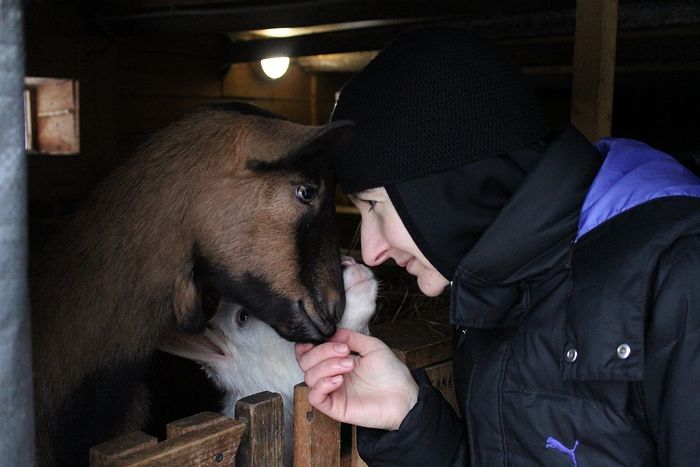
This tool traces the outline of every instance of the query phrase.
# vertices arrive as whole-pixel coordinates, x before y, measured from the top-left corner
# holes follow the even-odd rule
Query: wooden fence
[[[272,467],[284,465],[284,427],[282,398],[278,393],[262,392],[237,401],[234,419],[212,412],[204,412],[166,425],[166,439],[160,442],[154,437],[141,432],[131,433],[93,447],[90,452],[90,467],[137,466],[209,466]],[[352,434],[346,442],[342,443],[341,424],[324,415],[308,404],[308,388],[302,382],[294,388],[294,467],[365,467],[355,448],[355,429],[350,427]],[[381,338],[394,350],[395,354],[411,368],[425,368],[431,380],[451,404],[456,405],[451,368],[451,332],[449,326],[415,321],[406,321],[398,323],[388,323],[373,329],[373,335]]]

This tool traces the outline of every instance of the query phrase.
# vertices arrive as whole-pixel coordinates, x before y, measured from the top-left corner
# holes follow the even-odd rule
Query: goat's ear
[[[184,358],[203,363],[212,363],[227,359],[222,351],[207,337],[203,333],[192,334],[184,333],[173,326],[167,329],[161,336],[156,346],[156,349]]]
[[[330,167],[332,163],[332,155],[343,150],[354,131],[354,124],[350,121],[337,121],[322,126],[298,147],[281,159],[269,162],[258,160],[251,160],[247,167],[254,171],[263,172],[282,170],[300,170],[304,172],[321,173],[323,167]]]
[[[179,329],[186,332],[199,332],[204,328],[206,321],[200,298],[200,291],[195,281],[194,275],[192,271],[192,267],[189,264],[187,270],[178,275],[174,285],[172,305],[176,324]]]
[[[354,132],[355,127],[354,123],[348,120],[339,120],[322,126],[319,130],[313,137],[304,142],[305,143],[288,156],[288,161],[291,166],[302,168],[312,168],[332,164],[332,156],[346,147],[347,143],[352,136]]]
[[[310,167],[330,162],[330,157],[345,148],[354,131],[354,123],[346,120],[339,120],[322,126],[318,132],[301,146],[288,156],[288,161],[292,166],[301,167]]]

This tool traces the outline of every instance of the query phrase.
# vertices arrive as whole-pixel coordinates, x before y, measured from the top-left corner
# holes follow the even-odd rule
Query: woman
[[[700,180],[670,156],[633,140],[605,139],[593,146],[572,127],[553,133],[546,132],[541,110],[518,69],[496,49],[458,28],[430,28],[403,33],[344,87],[332,118],[354,120],[358,132],[335,162],[341,186],[361,212],[362,259],[371,267],[391,259],[415,276],[422,293],[434,297],[451,285],[450,319],[459,333],[454,354],[454,377],[461,415],[456,414],[421,372],[411,373],[380,340],[341,330],[322,345],[296,344],[296,354],[309,388],[309,402],[332,418],[359,426],[359,453],[371,466],[524,465],[690,465],[700,459],[700,399],[693,394],[700,377],[700,260]]]

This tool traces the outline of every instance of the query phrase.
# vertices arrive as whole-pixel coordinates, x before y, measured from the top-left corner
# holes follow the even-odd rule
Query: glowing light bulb
[[[267,29],[262,31],[263,35],[267,36],[268,37],[276,37],[281,38],[290,36],[292,31],[290,28],[273,28],[271,29]]]
[[[277,57],[264,59],[260,61],[262,69],[266,76],[272,79],[277,79],[284,75],[288,68],[290,61],[290,57]]]

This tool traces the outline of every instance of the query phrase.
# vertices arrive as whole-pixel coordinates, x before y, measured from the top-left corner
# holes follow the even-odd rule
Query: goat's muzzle
[[[305,328],[307,335],[304,340],[322,342],[335,333],[338,313],[340,309],[340,316],[344,307],[342,303],[337,302],[324,306],[315,306],[313,311],[308,309],[305,305],[303,301],[299,300],[296,305],[296,311],[298,316],[304,316],[307,322]]]

